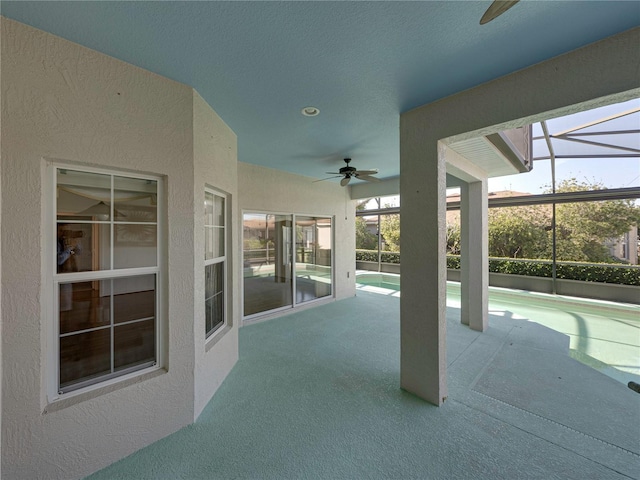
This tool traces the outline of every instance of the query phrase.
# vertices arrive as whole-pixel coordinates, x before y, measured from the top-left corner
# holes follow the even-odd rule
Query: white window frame
[[[209,186],[205,186],[205,204],[207,194],[220,197],[224,200],[224,226],[204,224],[204,239],[205,251],[203,252],[204,264],[203,272],[205,287],[203,290],[204,297],[205,317],[205,340],[208,342],[221,333],[228,324],[228,310],[227,306],[228,288],[228,282],[227,273],[228,265],[227,258],[229,258],[227,237],[229,221],[229,217],[228,196],[222,192]],[[206,304],[207,300],[206,293],[206,270],[208,266],[219,263],[223,263],[223,288],[221,293],[223,305],[222,310],[223,321],[215,326],[212,330],[206,331],[206,319],[207,311]],[[223,256],[206,259],[207,232],[209,227],[220,228],[223,232]]]
[[[47,161],[48,188],[46,193],[50,200],[45,207],[46,225],[48,233],[45,237],[47,244],[44,257],[48,264],[43,271],[49,272],[44,284],[50,299],[51,311],[46,312],[45,318],[52,320],[48,322],[48,343],[49,357],[47,373],[47,401],[52,402],[69,398],[118,383],[161,369],[164,364],[166,355],[163,348],[165,335],[164,331],[165,317],[162,305],[165,265],[162,258],[165,244],[163,237],[165,213],[163,206],[164,181],[162,177],[129,172],[124,170],[89,167],[70,165],[55,161]],[[60,364],[60,348],[59,287],[60,283],[118,279],[155,274],[155,362],[151,365],[140,368],[128,369],[101,377],[91,381],[81,382],[66,391],[61,391],[59,382]],[[81,272],[57,273],[57,252],[55,247],[57,240],[57,203],[56,196],[58,181],[58,170],[62,170],[107,175],[111,175],[111,195],[113,196],[114,177],[119,177],[157,181],[156,240],[156,265],[152,267],[114,268],[113,242],[115,221],[113,214],[113,197],[111,203],[112,209],[109,221],[95,223],[110,224],[110,269]]]

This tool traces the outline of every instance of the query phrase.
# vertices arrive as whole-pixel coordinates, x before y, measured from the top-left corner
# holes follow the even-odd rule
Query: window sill
[[[167,373],[166,369],[158,367],[154,367],[154,369],[140,374],[132,374],[136,376],[123,377],[118,379],[114,382],[107,385],[98,386],[88,391],[71,392],[47,403],[42,413],[45,414],[56,412],[78,404],[130,386],[162,375]]]
[[[211,350],[228,332],[232,330],[232,326],[227,324],[213,333],[211,336],[206,339],[205,350],[207,352]]]

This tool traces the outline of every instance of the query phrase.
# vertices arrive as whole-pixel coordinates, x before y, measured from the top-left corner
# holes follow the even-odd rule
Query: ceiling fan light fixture
[[[343,177],[339,184],[344,187],[349,184],[352,178],[354,178],[371,182],[379,182],[380,180],[371,176],[378,173],[378,169],[368,170],[359,170],[350,165],[351,158],[343,158],[347,166],[340,168],[338,172],[326,172],[327,174],[339,177]],[[335,177],[330,177],[320,180],[316,180],[316,182],[327,180]]]
[[[305,116],[312,117],[317,116],[320,112],[320,110],[316,107],[312,106],[308,106],[303,108],[301,112]]]

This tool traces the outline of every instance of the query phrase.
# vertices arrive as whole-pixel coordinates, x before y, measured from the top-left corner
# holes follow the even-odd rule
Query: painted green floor
[[[240,359],[196,423],[92,475],[92,479],[525,479],[617,479],[640,478],[640,396],[622,384],[568,357],[569,338],[540,325],[506,313],[515,309],[492,309],[489,330],[481,335],[461,325],[457,307],[447,307],[447,350],[449,399],[439,409],[399,389],[399,300],[394,292],[382,294],[359,290],[357,296],[240,329]]]

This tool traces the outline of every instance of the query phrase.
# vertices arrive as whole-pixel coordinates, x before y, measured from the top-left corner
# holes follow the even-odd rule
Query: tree
[[[619,237],[640,221],[640,209],[632,199],[593,201],[570,203],[557,203],[556,208],[556,258],[562,261],[595,262],[606,262],[611,260],[606,244],[607,240]],[[543,258],[552,259],[552,205],[534,205],[536,206],[495,208],[489,210],[489,256],[501,257],[539,259]],[[556,193],[605,190],[604,186],[598,182],[579,182],[575,177],[558,182]],[[545,193],[551,193],[549,188]]]
[[[556,205],[556,212],[557,260],[599,262],[611,261],[611,257],[605,245],[608,239],[617,238],[629,231],[632,226],[640,224],[640,209],[632,199],[594,201],[575,203],[564,203]],[[560,182],[555,191],[559,193],[593,190],[605,190],[604,185],[598,182],[580,182],[573,177]]]
[[[356,229],[356,249],[377,249],[378,240],[376,235],[369,231],[366,221],[363,217],[356,217],[355,225]]]
[[[454,255],[460,255],[460,246],[461,236],[460,227],[459,223],[448,223],[447,226],[446,239],[447,237],[447,254]]]
[[[368,250],[377,249],[378,243],[377,235],[370,231],[364,217],[357,216],[355,221],[356,239],[356,249],[364,249]],[[368,198],[360,201],[356,203],[356,211],[361,211],[365,210],[366,204],[372,199]]]
[[[551,223],[551,211],[548,205],[538,205],[536,206],[493,208],[489,210],[488,226],[489,238],[489,256],[495,257],[524,258],[536,259],[543,258],[550,258],[546,254],[549,237],[548,233]]]
[[[395,252],[400,252],[400,214],[390,214],[381,216],[380,225],[380,232],[384,238],[385,246],[385,250]]]

